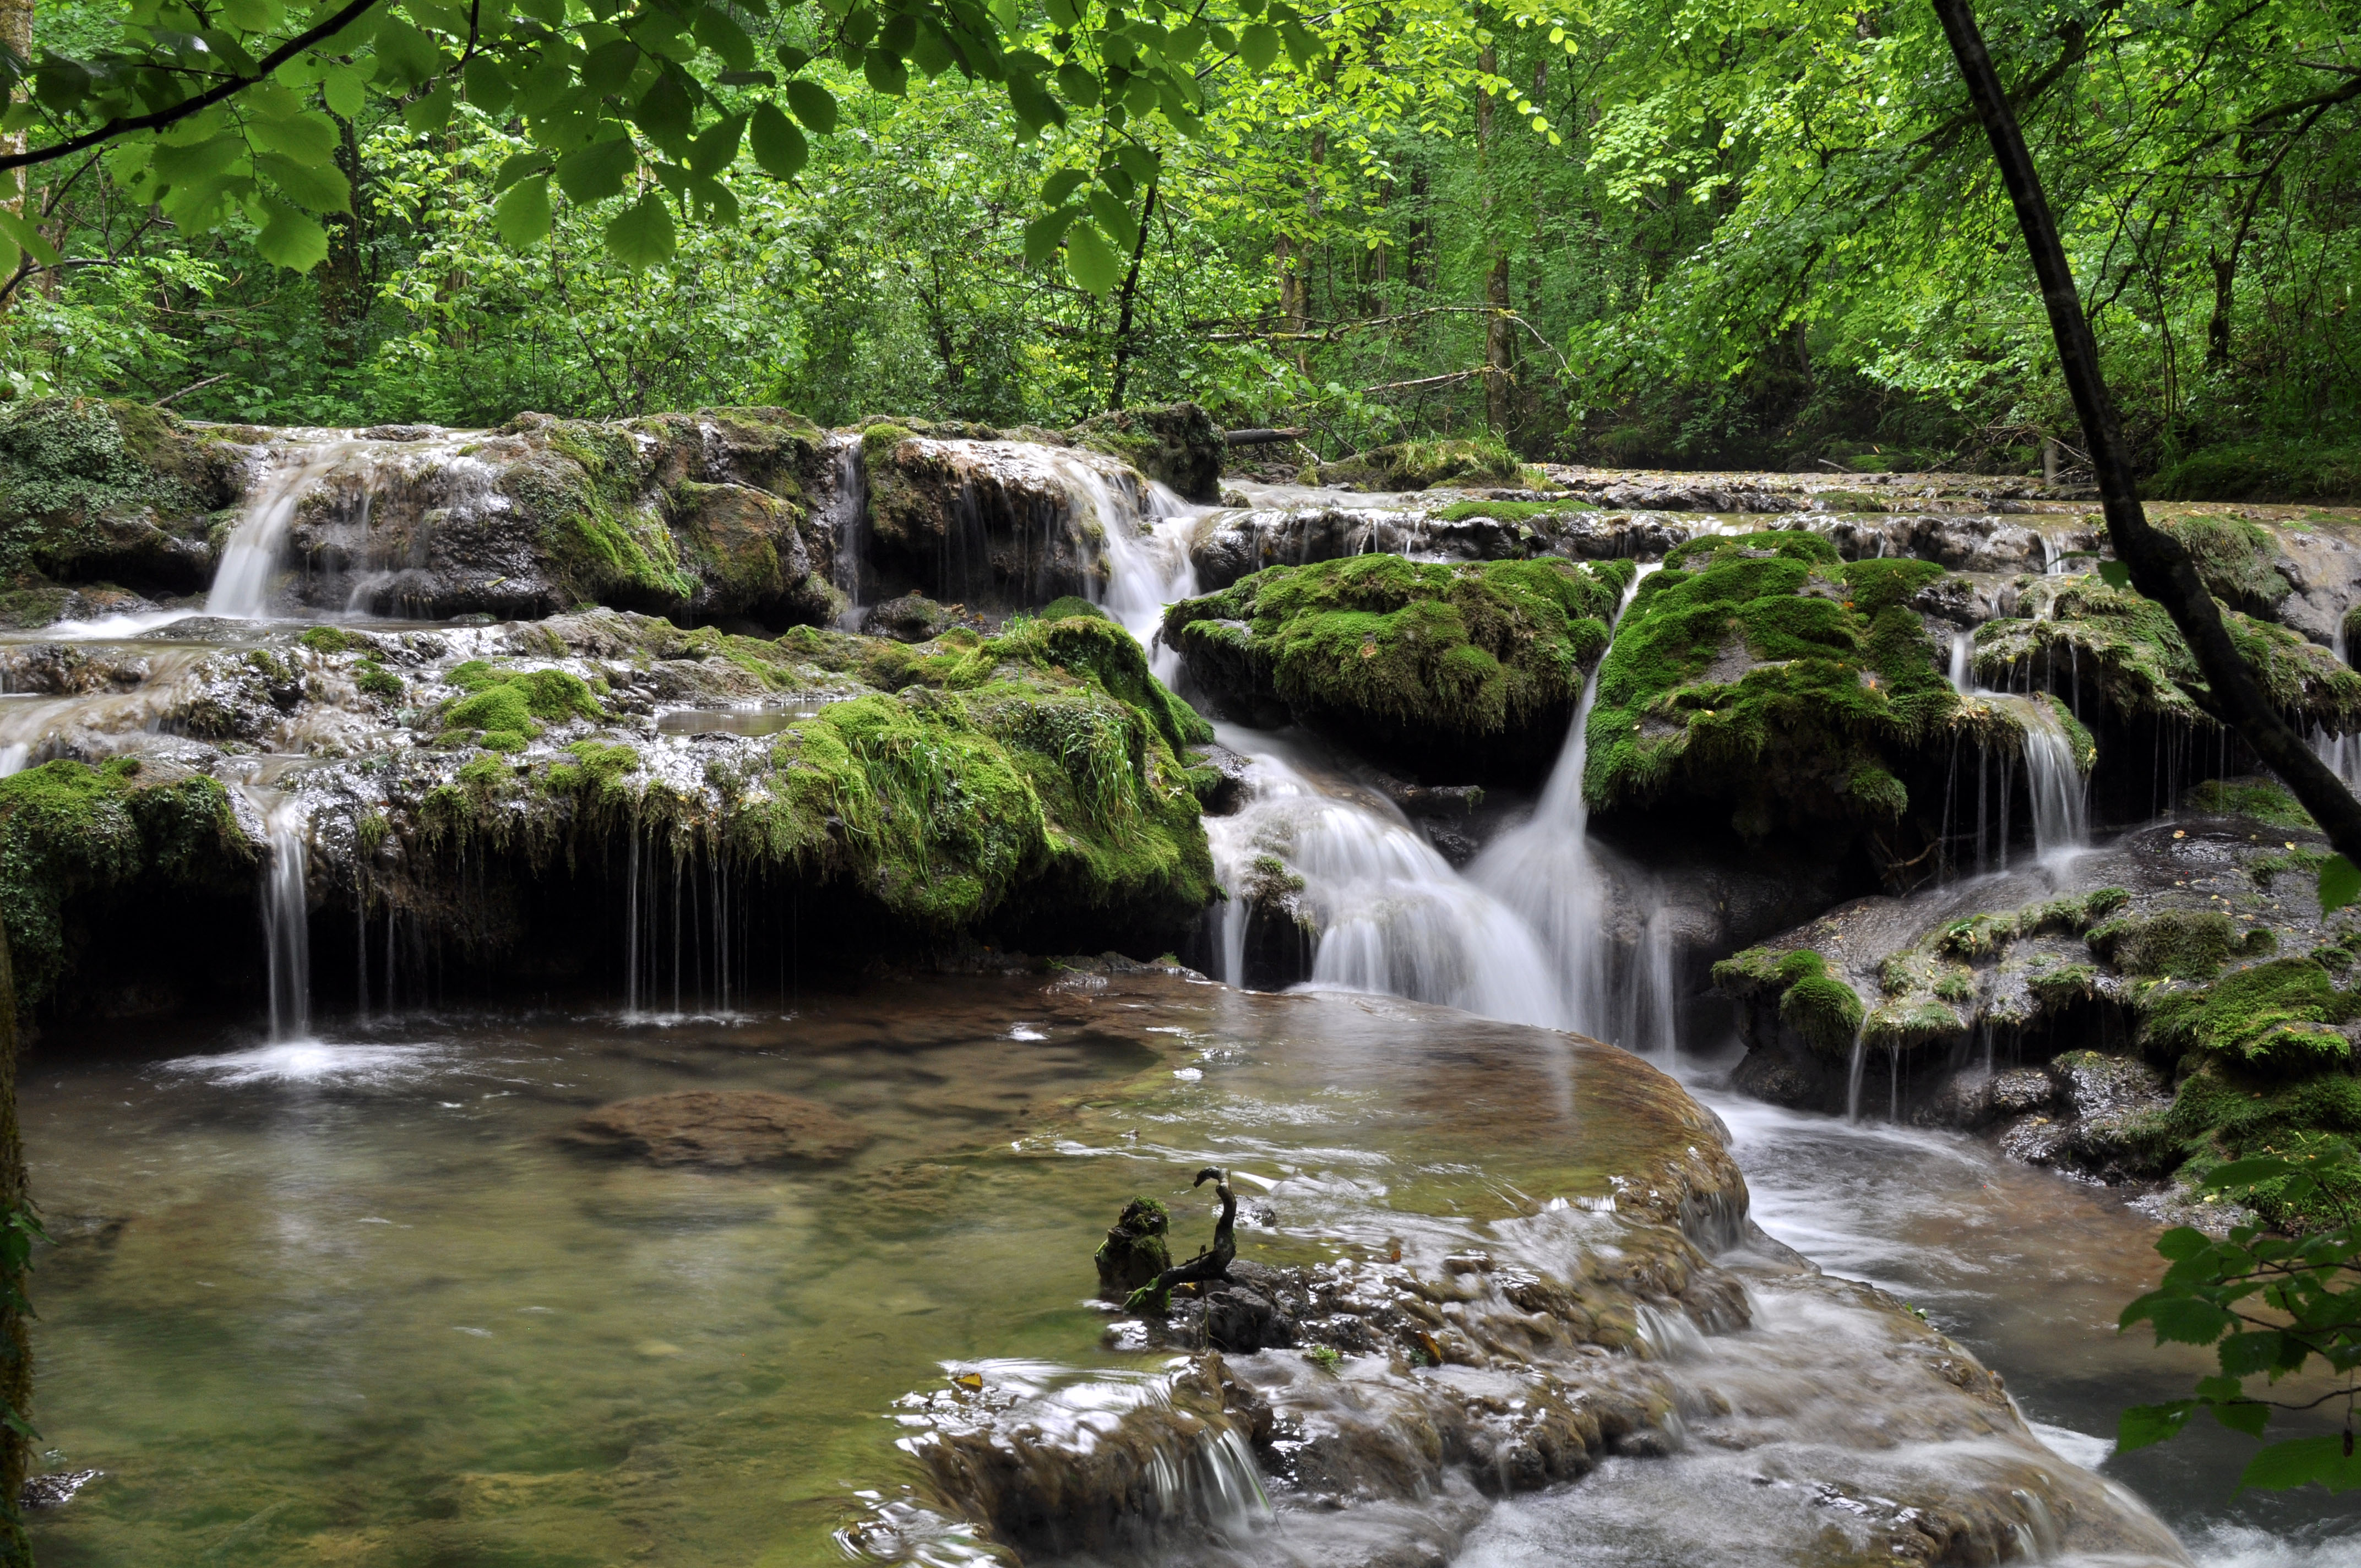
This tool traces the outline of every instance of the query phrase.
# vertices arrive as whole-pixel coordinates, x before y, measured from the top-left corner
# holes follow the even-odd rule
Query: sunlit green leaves
[[[2353,905],[2361,895],[2361,869],[2342,854],[2332,854],[2321,866],[2318,875],[2318,894],[2323,914],[2327,915]]]
[[[620,193],[636,162],[635,149],[627,136],[618,135],[566,154],[558,160],[556,173],[560,187],[570,201],[591,204]]]
[[[784,88],[784,95],[794,116],[817,134],[829,135],[836,129],[839,120],[839,106],[833,95],[820,83],[799,78],[788,82]]]
[[[280,267],[304,272],[325,258],[328,249],[325,230],[315,218],[289,203],[266,196],[259,201],[266,218],[256,237],[256,248],[266,259]]]
[[[495,208],[493,223],[496,231],[504,241],[521,248],[537,244],[550,233],[553,218],[547,175],[539,175],[518,181],[504,192]]]
[[[1115,252],[1095,227],[1087,223],[1076,224],[1067,235],[1065,254],[1068,272],[1077,285],[1092,294],[1104,297],[1110,292],[1119,280],[1122,265]]]
[[[626,207],[608,225],[603,236],[608,252],[629,267],[644,268],[670,259],[675,246],[675,222],[660,194],[651,192]]]

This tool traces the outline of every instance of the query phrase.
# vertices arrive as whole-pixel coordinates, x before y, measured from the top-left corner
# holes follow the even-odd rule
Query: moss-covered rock
[[[1548,559],[1445,566],[1380,554],[1260,571],[1221,592],[1178,603],[1166,615],[1163,635],[1220,707],[1245,722],[1268,725],[1292,719],[1330,733],[1419,775],[1462,777],[1543,772],[1558,750],[1589,669],[1606,648],[1609,623],[1633,569],[1627,562],[1577,565]]]
[[[1378,447],[1318,467],[1316,478],[1321,485],[1378,491],[1418,491],[1442,485],[1511,485],[1519,483],[1523,470],[1515,456],[1497,436],[1413,441]]]
[[[33,571],[67,583],[107,577],[142,586],[190,591],[206,586],[214,564],[215,511],[233,503],[241,487],[241,450],[225,437],[188,425],[165,411],[133,402],[49,398],[0,410],[0,577],[16,578]]]
[[[2103,960],[2127,975],[2187,980],[2207,980],[2235,958],[2266,955],[2276,948],[2276,939],[2268,929],[2242,926],[2228,914],[2215,910],[2163,909],[2151,914],[2123,916],[2091,930],[2087,938],[2091,949]]]
[[[2317,831],[2312,817],[2283,785],[2270,778],[2256,777],[2202,780],[2187,793],[2183,803],[2189,809],[2211,815],[2245,817],[2270,827],[2295,831]]]
[[[2165,718],[2191,726],[2213,728],[2207,690],[2178,630],[2162,606],[2092,576],[2037,579],[2027,587],[2019,617],[1989,620],[1975,632],[1974,668],[1983,683],[2006,689],[2078,682],[2088,697],[2075,706],[2090,712],[2101,700],[2122,714]],[[2341,663],[2332,652],[2287,629],[2262,622],[2235,609],[2223,616],[2232,637],[2279,707],[2340,734],[2361,727],[2361,674]]]
[[[2361,447],[2254,440],[2206,447],[2184,456],[2158,474],[2148,489],[2156,496],[2169,499],[2211,501],[2235,500],[2361,501]]]
[[[1148,477],[1167,484],[1185,500],[1208,505],[1218,502],[1225,447],[1222,432],[1203,409],[1191,401],[1120,411],[1093,417],[1067,433],[1075,444],[1117,456]]]
[[[1589,725],[1585,794],[1597,809],[1642,808],[1681,797],[1719,804],[1741,834],[1754,839],[1780,827],[1841,819],[1887,829],[1914,806],[1906,779],[1958,732],[2007,746],[2018,742],[2018,721],[1997,704],[1962,704],[1937,666],[1934,648],[1909,598],[1943,568],[1913,559],[1842,561],[1829,542],[1811,532],[1781,531],[1697,539],[1669,553],[1664,568],[1642,581],[1602,665]]]
[[[2268,1153],[2289,1154],[2323,1138],[2361,1139],[2361,1080],[2347,1071],[2318,1072],[2291,1080],[2279,1072],[2248,1072],[2232,1057],[2206,1060],[2183,1076],[2169,1109],[2141,1119],[2132,1132],[2151,1169],[2192,1180],[2223,1161]],[[2259,1190],[2250,1201],[2268,1222],[2285,1230],[2304,1231],[2341,1223],[2361,1201],[2361,1163],[2349,1162],[2329,1175],[2328,1191],[2292,1201],[2274,1185]]]
[[[85,894],[137,889],[160,899],[176,887],[236,873],[253,860],[253,850],[237,826],[223,785],[205,775],[145,767],[134,758],[119,758],[97,768],[62,759],[0,779],[0,913],[4,913],[18,996],[28,1006],[47,997],[75,956],[64,912],[69,901]]]
[[[1811,948],[1777,949],[1757,947],[1715,963],[1711,973],[1716,987],[1758,1016],[1774,1014],[1779,1025],[1811,1052],[1839,1060],[1850,1052],[1863,1025],[1864,1010],[1858,993],[1840,979],[1828,973],[1824,955]]]
[[[2145,1000],[2145,1027],[2149,1039],[2163,1050],[2198,1053],[2229,1061],[2246,1073],[2292,1079],[2350,1062],[2351,1044],[2338,1025],[2361,1014],[2361,998],[2338,990],[2328,969],[2312,958],[2284,958],[2242,969],[2202,989],[2159,988]]]

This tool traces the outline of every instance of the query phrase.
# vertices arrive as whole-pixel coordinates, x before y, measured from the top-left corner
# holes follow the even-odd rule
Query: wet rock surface
[[[566,1137],[573,1146],[589,1152],[631,1157],[659,1166],[723,1169],[841,1160],[868,1145],[870,1135],[855,1124],[816,1102],[764,1091],[687,1091],[616,1102],[584,1115]]]

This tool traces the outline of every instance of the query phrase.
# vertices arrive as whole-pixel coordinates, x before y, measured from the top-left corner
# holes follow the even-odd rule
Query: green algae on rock
[[[1411,772],[1460,777],[1543,771],[1555,751],[1634,568],[1624,562],[1576,564],[1548,559],[1444,565],[1374,554],[1303,566],[1266,568],[1220,592],[1175,604],[1166,615],[1163,635],[1222,709],[1251,724],[1298,721],[1347,740]]]
[[[230,433],[193,426],[163,410],[127,401],[48,398],[12,405],[0,413],[0,576],[14,581],[33,571],[67,582],[110,576],[143,587],[192,590],[209,582],[214,563],[216,514],[238,495],[241,452]]]
[[[1496,436],[1402,442],[1378,447],[1317,467],[1318,484],[1378,491],[1420,491],[1441,485],[1468,483],[1507,485],[1519,484],[1524,471],[1512,452]]]

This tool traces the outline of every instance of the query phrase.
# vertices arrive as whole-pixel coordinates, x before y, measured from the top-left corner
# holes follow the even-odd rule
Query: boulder
[[[632,1157],[660,1166],[686,1166],[721,1169],[839,1161],[865,1147],[872,1135],[828,1108],[803,1099],[770,1091],[695,1090],[613,1102],[584,1115],[566,1136],[577,1147]]]

